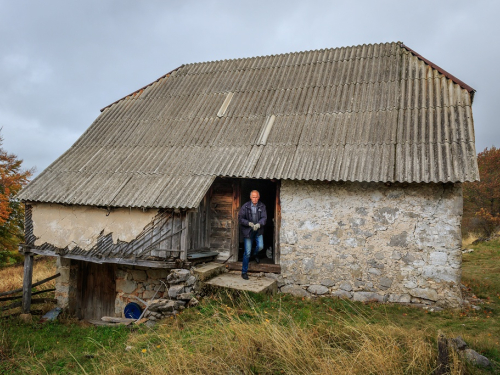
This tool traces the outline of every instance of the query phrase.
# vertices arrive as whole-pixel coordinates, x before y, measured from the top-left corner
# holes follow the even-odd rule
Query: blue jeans
[[[242,273],[247,273],[248,271],[249,260],[252,252],[252,245],[255,241],[256,244],[254,254],[256,256],[258,252],[262,250],[264,246],[263,239],[263,235],[257,235],[257,231],[250,231],[250,238],[244,238],[244,249],[242,269]]]

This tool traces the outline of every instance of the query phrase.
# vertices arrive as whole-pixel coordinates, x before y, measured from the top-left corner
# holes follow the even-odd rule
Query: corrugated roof
[[[20,195],[22,200],[71,204],[129,207],[196,207],[216,176],[342,181],[411,182],[458,182],[478,180],[471,102],[471,88],[402,44],[387,43],[184,65],[128,96],[108,106],[74,145],[25,188]],[[272,115],[272,124],[266,129]]]

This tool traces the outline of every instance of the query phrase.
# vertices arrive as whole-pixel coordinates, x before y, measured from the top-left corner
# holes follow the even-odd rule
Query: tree
[[[18,244],[24,241],[24,206],[15,196],[28,181],[33,172],[32,170],[23,170],[21,166],[22,160],[18,159],[16,155],[6,152],[3,148],[3,139],[0,134],[0,264],[5,263],[9,258],[14,257],[17,253]]]
[[[464,183],[463,187],[464,197],[464,227],[481,229],[487,236],[490,236],[500,229],[500,150],[493,146],[490,149],[486,148],[483,152],[479,153],[477,158],[481,182]]]

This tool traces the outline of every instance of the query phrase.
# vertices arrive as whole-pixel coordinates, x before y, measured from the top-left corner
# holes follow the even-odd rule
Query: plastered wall
[[[282,274],[279,279],[282,291],[305,295],[310,294],[332,295],[357,300],[373,300],[398,302],[430,303],[454,308],[462,303],[459,285],[461,276],[461,242],[460,227],[462,212],[462,189],[460,184],[394,184],[390,186],[379,183],[306,182],[284,180],[281,186],[282,221],[280,235],[281,262]]]
[[[67,206],[55,204],[32,204],[33,233],[36,238],[35,245],[39,246],[46,243],[62,249],[67,247],[71,250],[77,246],[82,249],[89,250],[97,243],[97,239],[101,235],[105,236],[111,233],[113,242],[116,244],[118,240],[129,242],[136,238],[148,223],[152,221],[158,211],[154,210],[128,209],[124,208],[108,210],[90,206]]]

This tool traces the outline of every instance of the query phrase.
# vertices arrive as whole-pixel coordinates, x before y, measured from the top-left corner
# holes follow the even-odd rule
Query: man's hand
[[[260,224],[256,223],[258,224],[254,224],[253,226],[253,230],[256,231],[260,228]]]
[[[255,230],[254,225],[255,227],[255,224],[251,222],[250,223],[249,221],[248,226]]]

